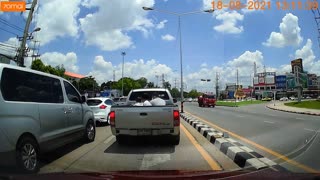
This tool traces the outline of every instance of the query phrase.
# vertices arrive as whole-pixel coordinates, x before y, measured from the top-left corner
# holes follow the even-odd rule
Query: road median
[[[315,105],[313,104],[308,105],[307,101],[306,103],[304,102],[300,104],[296,102],[290,102],[293,104],[289,104],[293,106],[289,106],[287,105],[283,102],[274,102],[276,103],[272,103],[265,106],[268,108],[274,110],[286,112],[293,113],[302,114],[311,115],[320,116],[320,109],[302,108],[305,107],[309,107],[309,106],[313,107]],[[299,107],[299,105],[301,106],[303,107]]]

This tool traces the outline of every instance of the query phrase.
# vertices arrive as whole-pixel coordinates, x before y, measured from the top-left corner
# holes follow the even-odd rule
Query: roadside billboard
[[[291,61],[292,73],[294,73],[294,67],[297,66],[299,67],[299,72],[304,72],[303,69],[302,59],[300,58],[298,59],[296,59]]]
[[[286,79],[286,75],[279,75],[275,77],[276,87],[276,89],[285,89],[287,88]]]
[[[274,72],[267,72],[265,73],[257,73],[259,74],[255,77],[254,78],[254,85],[274,85],[275,83],[275,77],[276,73]]]
[[[299,84],[296,84],[296,79],[292,73],[288,73],[287,76],[287,87],[288,89],[292,89],[297,88],[295,87]],[[306,89],[308,86],[308,77],[307,73],[301,73],[299,79],[299,83],[302,87],[302,88]]]
[[[308,74],[308,89],[311,90],[316,90],[318,87],[318,82],[317,75],[315,74]]]

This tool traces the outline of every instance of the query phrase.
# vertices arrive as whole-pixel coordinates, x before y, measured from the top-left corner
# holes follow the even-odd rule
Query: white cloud
[[[168,34],[161,36],[162,40],[169,41],[171,41],[175,40],[175,37],[169,34]]]
[[[168,21],[169,20],[165,20],[161,21],[158,25],[157,23],[156,29],[162,29],[166,26],[165,25]]]
[[[86,0],[81,4],[87,8],[98,8],[98,10],[92,14],[88,14],[83,18],[78,19],[80,20],[81,28],[84,33],[85,39],[85,43],[88,45],[93,45],[98,47],[103,50],[110,51],[119,49],[132,47],[134,43],[133,43],[131,38],[127,33],[133,31],[138,31],[142,32],[145,37],[147,37],[151,28],[154,28],[154,25],[151,19],[145,18],[148,12],[143,10],[141,7],[146,6],[151,8],[154,4],[154,0],[121,1],[117,0],[91,0],[93,1]]]
[[[60,65],[63,65],[66,70],[69,71],[73,72],[77,72],[79,71],[79,67],[77,65],[77,57],[76,53],[72,52],[68,52],[67,54],[64,54],[56,52],[47,52],[49,53],[44,53],[40,58],[44,64],[49,65],[50,65],[53,67]]]
[[[238,21],[242,21],[244,18],[245,17],[241,14],[235,11],[231,11],[233,12],[223,12],[222,14],[218,14],[216,17],[217,20],[221,20],[222,22],[222,24],[215,26],[214,29],[219,32],[227,33],[232,34],[238,34],[242,32],[243,32],[243,26],[241,26],[237,25]]]
[[[16,50],[17,50],[19,46],[19,42],[17,38],[13,37],[9,38],[8,40],[1,43],[0,44],[0,54],[2,54],[10,56],[15,56],[16,54]]]
[[[41,31],[36,33],[38,38],[41,42],[42,45],[46,44],[60,37],[77,37],[79,28],[77,21],[77,17],[80,11],[80,4],[81,0],[67,0],[69,1],[61,0],[41,0],[39,3],[39,13],[36,13],[34,20],[36,24],[35,26],[41,28]]]
[[[301,29],[300,28],[298,22],[298,17],[290,13],[287,13],[283,18],[281,23],[280,24],[279,29],[280,27],[280,32],[272,32],[270,35],[269,39],[265,42],[264,41],[263,45],[268,46],[275,47],[279,48],[287,46],[298,46],[303,40],[303,39],[300,34]]]
[[[130,77],[134,79],[137,79],[141,77],[144,77],[156,84],[156,75],[166,74],[165,75],[166,82],[167,81],[173,82],[178,76],[177,72],[173,72],[171,68],[164,64],[160,64],[160,63],[153,59],[146,61],[142,59],[138,59],[140,60],[136,60],[125,62],[124,67],[124,77]],[[122,64],[113,65],[110,61],[106,60],[101,56],[96,56],[94,61],[93,70],[88,74],[94,76],[99,83],[105,82],[113,79],[113,70],[115,70],[115,76],[118,81],[122,76]],[[160,86],[160,77],[158,82]]]
[[[313,52],[312,47],[312,41],[309,39],[308,39],[305,45],[300,49],[296,50],[295,54],[295,58],[302,58],[303,60],[303,64],[304,70],[308,71],[310,73],[315,73],[319,75],[320,69],[320,60],[316,60],[316,58]]]

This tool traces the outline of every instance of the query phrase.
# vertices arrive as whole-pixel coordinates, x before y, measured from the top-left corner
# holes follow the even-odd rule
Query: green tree
[[[167,81],[163,83],[163,87],[166,89],[169,89],[170,91],[171,87],[171,84]]]
[[[137,80],[136,81],[140,86],[142,88],[146,87],[146,86],[148,82],[148,80],[146,78],[142,77]]]
[[[94,77],[90,76],[90,77],[83,78],[79,80],[79,90],[82,92],[85,91],[94,91],[92,90],[96,91],[100,89],[100,88]],[[77,87],[78,87],[78,86],[74,86]]]
[[[180,93],[178,89],[176,88],[172,88],[170,92],[173,98],[178,98],[180,95]]]
[[[147,88],[154,88],[155,86],[153,82],[149,82],[148,84],[147,82]]]
[[[31,65],[31,69],[39,71],[48,73],[62,77],[63,77],[65,78],[64,72],[65,74],[65,67],[64,69],[63,65],[57,66],[55,68],[49,65],[44,65],[42,61],[40,60],[42,59],[37,59],[33,61]]]
[[[188,94],[189,97],[194,98],[198,97],[200,94],[199,92],[196,91],[198,90],[192,89]]]

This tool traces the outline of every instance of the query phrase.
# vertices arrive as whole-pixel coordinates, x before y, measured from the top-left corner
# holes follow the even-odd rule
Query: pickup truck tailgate
[[[115,114],[115,128],[119,129],[123,128],[128,129],[155,129],[172,128],[174,127],[173,122],[173,108],[171,107],[152,107],[145,106],[143,107],[139,107],[114,108]]]

